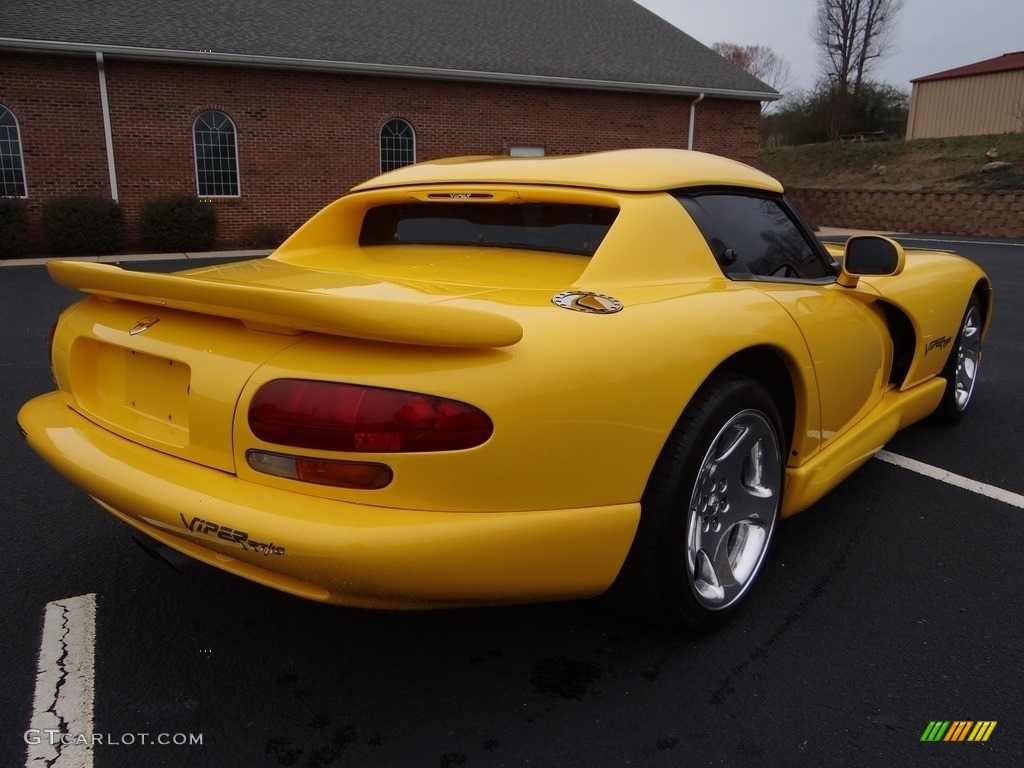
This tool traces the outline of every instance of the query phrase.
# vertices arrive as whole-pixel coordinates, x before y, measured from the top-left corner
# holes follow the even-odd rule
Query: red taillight
[[[463,450],[480,445],[490,438],[494,428],[490,418],[474,406],[452,400],[403,391],[330,382],[289,379],[270,381],[258,390],[249,408],[248,421],[253,434],[266,442],[297,447],[337,451],[381,453]]]

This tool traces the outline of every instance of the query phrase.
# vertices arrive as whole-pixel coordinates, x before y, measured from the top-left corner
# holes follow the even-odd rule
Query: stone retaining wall
[[[1024,237],[1024,192],[939,192],[819,189],[801,188],[787,190],[787,196],[805,219],[818,226],[900,232],[993,237]]]

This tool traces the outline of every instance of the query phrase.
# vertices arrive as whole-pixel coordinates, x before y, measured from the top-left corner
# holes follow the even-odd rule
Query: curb
[[[242,250],[186,253],[117,254],[113,255],[92,256],[22,258],[0,259],[0,267],[33,266],[45,265],[48,261],[55,260],[115,264],[125,262],[148,261],[183,260],[198,260],[218,258],[256,258],[266,256],[273,252],[272,248],[261,250]]]
[[[820,227],[814,234],[819,237],[836,237],[840,236],[847,237],[858,235],[868,235],[872,234],[890,236],[897,236],[903,234],[889,231],[851,229],[831,227]]]

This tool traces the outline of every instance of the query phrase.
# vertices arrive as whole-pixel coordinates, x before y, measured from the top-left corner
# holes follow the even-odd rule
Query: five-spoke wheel
[[[982,354],[981,346],[982,342],[983,317],[980,302],[975,294],[969,302],[955,342],[942,374],[947,383],[943,398],[935,414],[937,421],[948,423],[954,423],[960,420],[970,403],[977,383]]]
[[[657,461],[641,501],[641,520],[633,545],[616,586],[631,607],[646,619],[699,632],[708,630],[730,617],[744,600],[761,571],[778,522],[783,484],[784,438],[778,410],[769,393],[753,379],[739,374],[723,373],[713,375],[691,400],[669,437]]]
[[[686,556],[690,581],[698,602],[710,611],[727,608],[741,598],[756,574],[767,551],[779,502],[781,466],[778,435],[767,415],[755,410],[744,410],[729,419],[712,441],[697,475],[687,513]]]

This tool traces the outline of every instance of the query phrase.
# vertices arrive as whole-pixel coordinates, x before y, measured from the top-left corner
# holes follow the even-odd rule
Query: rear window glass
[[[411,203],[379,206],[369,210],[364,217],[359,243],[363,246],[407,244],[436,245],[465,245],[550,251],[591,256],[595,253],[616,217],[617,209],[582,205],[545,204]]]

